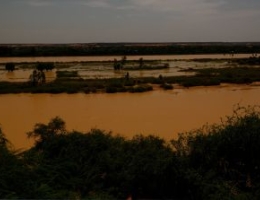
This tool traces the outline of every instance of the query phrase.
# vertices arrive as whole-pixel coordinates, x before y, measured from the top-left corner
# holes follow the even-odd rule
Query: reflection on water
[[[0,111],[1,109],[0,121],[3,131],[15,146],[17,148],[27,148],[33,143],[27,139],[25,133],[32,130],[34,124],[39,122],[46,123],[55,116],[59,116],[67,122],[67,128],[83,131],[87,131],[93,128],[98,128],[108,130],[130,137],[136,134],[156,134],[166,139],[176,138],[178,132],[188,131],[192,129],[201,127],[203,124],[208,123],[220,122],[220,118],[231,114],[234,105],[239,103],[241,105],[259,105],[260,93],[260,87],[248,86],[226,86],[219,87],[202,87],[187,89],[176,89],[172,91],[157,91],[140,94],[121,93],[119,94],[60,94],[56,95],[48,94],[16,94],[0,95]]]

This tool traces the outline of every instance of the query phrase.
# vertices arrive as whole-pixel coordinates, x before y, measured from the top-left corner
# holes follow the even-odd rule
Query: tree
[[[37,67],[36,65],[37,70],[41,71],[46,70],[50,70],[54,69],[55,65],[54,67],[54,63],[50,62],[41,62],[37,63]]]
[[[32,74],[30,75],[29,80],[32,84],[32,85],[37,86],[35,85],[41,84],[46,82],[46,78],[45,73],[41,70],[42,71],[37,70],[33,70]]]
[[[15,69],[15,64],[13,63],[6,63],[5,68],[7,71],[14,71]]]
[[[117,61],[117,59],[114,59],[114,70],[121,70],[123,66],[122,63]]]
[[[36,140],[36,144],[44,142],[52,138],[53,136],[61,134],[66,134],[67,132],[65,128],[65,123],[60,117],[56,117],[52,119],[51,120],[47,125],[41,123],[37,123],[34,127],[33,131],[27,133],[28,138],[33,138]]]
[[[139,60],[139,68],[143,68],[144,62],[143,58],[141,57]]]
[[[122,67],[123,66],[126,64],[127,59],[126,55],[124,55],[121,60]]]

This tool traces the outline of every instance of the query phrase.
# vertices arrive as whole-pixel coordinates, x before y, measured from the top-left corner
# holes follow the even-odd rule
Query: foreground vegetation
[[[187,133],[180,134],[178,138],[170,141],[166,141],[159,137],[138,135],[131,139],[126,138],[99,130],[92,130],[86,134],[77,131],[67,132],[64,120],[57,117],[53,119],[47,124],[36,124],[33,130],[28,133],[28,137],[33,138],[36,142],[30,149],[23,151],[15,151],[9,143],[4,134],[0,130],[0,197],[7,199],[46,199],[125,199],[129,197],[136,199],[222,199],[249,199],[256,200],[260,198],[260,114],[256,108],[239,108],[220,125],[207,126]]]

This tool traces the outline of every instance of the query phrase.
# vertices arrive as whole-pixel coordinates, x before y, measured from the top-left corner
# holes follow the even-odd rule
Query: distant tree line
[[[87,133],[83,133],[76,131],[67,131],[64,121],[58,117],[54,118],[47,124],[37,123],[27,137],[35,139],[35,144],[30,149],[18,152],[13,149],[0,128],[0,197],[4,199],[123,199],[131,198],[136,199],[170,199],[191,200],[198,199],[202,200],[215,199],[243,199],[258,200],[260,196],[260,113],[253,107],[236,109],[233,115],[220,125],[209,126],[193,131],[179,135],[177,139],[167,142],[159,137],[138,135],[131,139],[113,135],[104,131],[94,129]]]
[[[77,44],[71,45],[67,44],[55,45],[0,45],[0,57],[7,56],[69,56],[92,55],[154,55],[177,54],[224,54],[247,53],[260,53],[260,43],[170,43],[158,45],[143,44],[111,43],[103,43],[99,44]]]

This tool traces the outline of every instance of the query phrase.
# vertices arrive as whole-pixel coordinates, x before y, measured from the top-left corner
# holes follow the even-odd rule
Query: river
[[[241,105],[259,105],[260,93],[260,86],[236,85],[223,85],[215,87],[198,87],[187,89],[176,89],[169,91],[157,90],[150,92],[139,94],[122,93],[114,94],[59,94],[55,95],[51,94],[14,94],[0,95],[0,122],[3,131],[16,148],[28,148],[33,145],[33,141],[27,138],[25,133],[33,129],[34,123],[48,123],[52,117],[59,116],[66,121],[67,128],[86,132],[93,128],[97,128],[117,133],[130,138],[136,134],[154,134],[169,140],[177,137],[178,132],[183,132],[198,128],[207,123],[211,124],[220,122],[220,118],[231,114],[234,106],[239,103]]]

